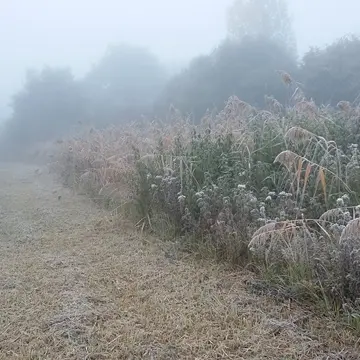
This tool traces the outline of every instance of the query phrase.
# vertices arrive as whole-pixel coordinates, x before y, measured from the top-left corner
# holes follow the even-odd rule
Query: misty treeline
[[[242,100],[260,108],[264,107],[267,94],[288,105],[295,87],[284,87],[278,71],[285,71],[296,81],[295,85],[318,104],[328,104],[332,106],[343,100],[356,102],[360,93],[360,39],[354,36],[342,38],[323,48],[312,48],[301,58],[297,55],[295,38],[285,0],[235,0],[227,15],[228,35],[211,53],[193,58],[185,69],[175,74],[169,74],[164,65],[149,49],[124,44],[110,47],[104,55],[83,78],[76,79],[70,69],[47,67],[41,70],[28,71],[23,89],[12,97],[12,117],[7,121],[2,136],[2,145],[15,144],[29,145],[36,142],[51,140],[64,135],[81,124],[90,124],[99,127],[142,119],[165,118],[170,108],[177,108],[192,121],[198,122],[206,111],[222,108],[229,96],[236,95]]]

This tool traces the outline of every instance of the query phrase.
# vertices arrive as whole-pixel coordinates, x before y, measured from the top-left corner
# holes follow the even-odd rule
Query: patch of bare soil
[[[136,234],[123,222],[115,226],[115,219],[88,200],[57,184],[46,171],[23,165],[7,164],[0,167],[0,359],[284,359],[358,359],[359,341],[355,336],[327,318],[321,318],[289,301],[247,292],[245,282],[252,278],[250,273],[228,270],[224,266],[208,262],[199,262],[180,254],[170,254],[160,242]]]

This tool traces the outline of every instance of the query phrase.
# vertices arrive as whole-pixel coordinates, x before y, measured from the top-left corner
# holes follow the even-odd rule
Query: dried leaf
[[[302,202],[305,196],[305,193],[309,177],[311,172],[312,166],[310,163],[308,163],[305,171],[304,182],[304,184],[302,192],[302,198],[301,200]]]
[[[320,167],[318,175],[321,183],[324,195],[325,202],[327,202],[326,185],[326,181],[324,169],[321,167]]]

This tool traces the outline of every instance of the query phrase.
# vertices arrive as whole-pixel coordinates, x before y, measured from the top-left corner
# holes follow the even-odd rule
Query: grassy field
[[[181,244],[161,241],[157,238],[134,230],[133,224],[55,182],[46,170],[19,164],[7,164],[0,167],[0,239],[2,249],[0,253],[0,359],[276,359],[358,359],[358,338],[349,328],[290,299],[287,293],[279,293],[264,285],[254,273],[183,251]]]

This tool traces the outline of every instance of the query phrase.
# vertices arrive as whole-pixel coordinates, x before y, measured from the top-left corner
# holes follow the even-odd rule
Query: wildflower
[[[337,206],[340,207],[344,207],[345,205],[343,198],[338,198],[336,201]]]
[[[341,234],[343,230],[345,227],[345,225],[334,224],[330,226],[330,230],[335,233]]]
[[[348,204],[350,200],[349,195],[348,194],[344,194],[341,198],[342,198],[345,204]]]
[[[178,199],[179,203],[183,203],[185,201],[186,197],[185,195],[182,195],[178,196]]]
[[[252,209],[250,212],[251,216],[255,217],[254,218],[258,216],[259,214],[258,210],[256,209]]]
[[[345,211],[347,212],[344,212],[344,217],[345,221],[349,222],[350,221],[352,220],[352,217],[349,211]]]
[[[225,205],[229,205],[230,203],[230,198],[229,197],[225,197],[224,196],[223,201]]]
[[[249,200],[250,204],[255,204],[257,202],[257,198],[255,196],[251,195],[250,194]]]
[[[266,218],[265,211],[265,207],[263,206],[261,206],[259,210],[260,211],[260,215],[264,218]]]

